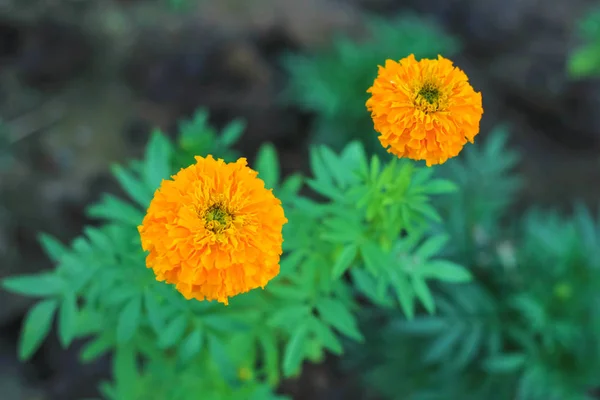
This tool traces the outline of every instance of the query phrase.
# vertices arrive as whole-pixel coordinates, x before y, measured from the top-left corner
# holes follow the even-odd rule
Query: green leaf
[[[449,236],[445,234],[433,236],[427,239],[415,252],[415,256],[420,258],[426,260],[437,254],[441,252],[448,241],[449,240]]]
[[[380,272],[389,266],[389,255],[384,252],[378,245],[370,241],[366,241],[360,246],[360,250],[367,270],[376,277]]]
[[[185,314],[181,314],[168,323],[161,334],[159,335],[158,346],[163,349],[167,348],[173,345],[180,340],[183,335],[188,324],[188,318]]]
[[[117,342],[120,343],[126,343],[133,337],[137,330],[140,322],[141,314],[141,297],[137,296],[128,302],[128,303],[121,311],[117,324],[116,330]]]
[[[415,294],[424,306],[427,311],[432,315],[435,311],[435,304],[433,296],[427,285],[424,280],[417,276],[412,276],[412,282]]]
[[[154,130],[147,145],[145,158],[143,166],[143,175],[145,183],[150,192],[154,192],[160,185],[163,179],[168,179],[171,171],[170,164],[170,158],[172,154],[171,142],[166,138],[164,134],[158,130]],[[144,207],[147,207],[147,203]]]
[[[151,325],[154,330],[157,334],[161,332],[163,328],[164,323],[164,319],[161,310],[161,306],[158,301],[154,292],[147,288],[144,291],[144,303],[146,314]]]
[[[343,353],[343,349],[342,345],[340,341],[331,329],[326,325],[316,318],[313,318],[314,322],[314,328],[315,333],[322,345],[333,353],[333,354],[340,355]]]
[[[191,332],[183,342],[179,348],[179,356],[181,360],[186,361],[190,360],[199,353],[202,347],[203,333],[200,329],[196,329]]]
[[[138,364],[137,366],[135,351],[131,346],[120,346],[117,347],[113,361],[113,374],[118,395],[118,400],[133,400],[137,399],[137,389],[139,377]]]
[[[297,373],[301,365],[305,352],[307,336],[307,325],[301,323],[295,330],[292,336],[286,346],[284,355],[283,366],[283,372],[285,377],[289,377]]]
[[[148,206],[152,197],[152,194],[148,187],[135,177],[126,169],[119,165],[114,165],[112,168],[112,172],[120,184],[123,190],[145,210]]]
[[[417,272],[422,278],[429,279],[435,279],[452,283],[462,283],[472,281],[472,274],[465,268],[452,262],[445,260],[431,260],[422,265],[418,268]]]
[[[268,332],[262,332],[258,337],[260,348],[262,349],[264,358],[264,367],[266,371],[268,384],[275,386],[279,380],[279,349],[277,340],[271,330],[266,331]]]
[[[258,153],[256,163],[256,168],[259,174],[259,176],[265,183],[265,188],[274,188],[278,185],[280,177],[280,165],[275,147],[270,143],[262,145]]]
[[[414,317],[415,309],[415,304],[414,289],[409,283],[407,278],[402,271],[398,271],[393,270],[389,272],[392,285],[399,303],[406,316],[409,320]]]
[[[63,347],[68,347],[74,338],[77,331],[77,320],[78,314],[76,297],[74,293],[69,293],[64,296],[58,315],[58,337]]]
[[[441,361],[443,359],[450,357],[450,354],[461,341],[464,335],[464,325],[454,325],[445,333],[437,338],[429,348],[429,349],[424,355],[423,360],[427,363],[433,363]]]
[[[280,307],[273,312],[266,322],[267,326],[278,327],[289,327],[293,326],[294,322],[302,319],[310,315],[311,308],[307,305],[301,304],[302,305],[293,304],[286,306]]]
[[[19,359],[22,361],[28,360],[38,349],[50,331],[54,314],[58,305],[58,300],[45,300],[38,303],[28,311],[24,320],[18,350]]]
[[[600,72],[600,46],[595,43],[580,48],[574,51],[568,59],[567,68],[569,75],[575,78],[579,78],[597,74]]]
[[[109,194],[105,194],[100,203],[93,205],[87,209],[87,213],[90,217],[115,221],[136,226],[136,227],[142,223],[144,215],[139,209],[124,201],[119,199],[114,196]]]
[[[220,371],[221,375],[229,384],[233,384],[237,379],[235,372],[236,370],[232,363],[230,358],[227,353],[224,346],[219,338],[213,335],[208,335],[208,352],[209,350],[211,360],[215,362]]]
[[[427,203],[412,202],[408,204],[409,208],[419,213],[423,216],[435,222],[441,223],[442,219],[439,214],[437,210]]]
[[[34,297],[46,297],[60,294],[66,289],[66,282],[58,276],[52,273],[40,273],[42,274],[13,276],[6,278],[2,281],[2,287],[6,290],[14,293]]]
[[[226,147],[234,145],[239,139],[243,133],[246,127],[246,123],[243,121],[238,119],[231,121],[224,129],[223,127],[222,133],[220,139],[221,143]]]
[[[296,195],[302,187],[304,183],[304,177],[300,174],[292,174],[286,178],[282,184],[280,189],[280,193],[291,196],[292,195]]]
[[[329,298],[320,300],[316,307],[322,319],[327,323],[335,328],[340,332],[358,341],[365,340],[358,329],[356,319],[341,301]]]
[[[515,372],[521,368],[524,364],[526,360],[525,355],[520,353],[514,353],[508,354],[496,355],[492,357],[485,360],[483,364],[484,368],[488,371],[494,373],[508,373]]]
[[[447,180],[437,179],[425,183],[423,187],[417,192],[434,195],[439,194],[443,194],[455,192],[458,190],[458,186],[452,182]]]
[[[447,328],[448,326],[447,322],[441,318],[433,316],[424,316],[409,320],[403,320],[395,321],[392,325],[394,330],[410,335],[421,336],[428,336],[438,334]]]
[[[111,240],[108,235],[99,229],[90,226],[84,227],[84,232],[88,238],[89,238],[93,245],[103,252],[105,254],[113,254],[115,249],[113,244]]]
[[[113,346],[115,344],[113,339],[108,335],[102,335],[92,340],[85,345],[82,350],[80,354],[80,360],[84,363],[88,363],[96,359],[109,351]]]
[[[48,256],[53,262],[58,262],[63,255],[68,251],[67,247],[65,246],[59,241],[54,237],[45,233],[40,233],[38,236],[38,240],[45,252]]]
[[[356,257],[358,252],[358,246],[355,244],[351,244],[344,247],[342,251],[339,255],[332,269],[332,278],[337,279],[341,277],[351,265],[353,261]]]

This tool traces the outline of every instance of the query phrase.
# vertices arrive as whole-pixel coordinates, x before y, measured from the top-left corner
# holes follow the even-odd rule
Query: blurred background
[[[532,205],[567,208],[575,198],[595,207],[600,197],[600,87],[596,78],[578,76],[595,71],[599,51],[573,61],[571,57],[586,44],[585,32],[597,32],[594,24],[581,22],[597,3],[587,0],[69,0],[0,0],[0,277],[51,268],[36,239],[39,231],[47,232],[66,242],[74,238],[85,224],[95,224],[84,215],[84,206],[98,199],[102,192],[119,192],[110,174],[110,165],[140,155],[153,128],[175,135],[179,123],[203,107],[210,112],[210,123],[219,128],[238,116],[246,121],[246,131],[237,149],[251,160],[262,142],[275,143],[286,173],[307,169],[307,147],[316,141],[337,146],[347,141],[343,124],[366,123],[362,136],[373,133],[365,106],[366,92],[384,58],[401,59],[410,53],[433,57],[440,53],[452,59],[469,77],[474,88],[482,92],[485,112],[479,140],[500,123],[511,132],[509,144],[523,155],[519,170],[526,182],[514,212]],[[96,383],[110,374],[106,359],[81,367],[77,360],[77,344],[64,352],[53,335],[29,363],[18,363],[15,350],[22,318],[33,300],[0,291],[0,399],[79,399],[96,395]],[[352,374],[341,374],[326,364],[307,368],[299,380],[285,383],[281,390],[297,399],[334,398],[332,388],[353,386]]]

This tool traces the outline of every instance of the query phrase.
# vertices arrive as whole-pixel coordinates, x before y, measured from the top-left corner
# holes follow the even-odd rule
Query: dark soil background
[[[152,126],[174,133],[177,121],[203,105],[211,111],[211,122],[219,127],[235,116],[245,118],[249,126],[238,148],[251,159],[262,142],[271,141],[278,147],[285,172],[306,168],[306,141],[312,117],[276,101],[287,79],[277,61],[284,50],[313,51],[327,45],[334,33],[362,34],[361,15],[366,11],[387,16],[402,9],[415,10],[434,17],[449,31],[457,35],[466,46],[455,62],[468,73],[474,86],[483,93],[485,111],[480,139],[497,123],[506,122],[511,128],[512,144],[525,155],[521,169],[528,181],[521,205],[535,204],[565,208],[576,198],[597,205],[600,195],[600,87],[597,80],[568,81],[565,71],[566,56],[578,43],[574,34],[575,23],[595,2],[579,0],[190,0],[191,7],[183,13],[168,12],[163,0],[0,0],[0,114],[9,131],[0,133],[0,149],[10,142],[12,159],[0,152],[0,277],[43,270],[51,267],[35,239],[40,229],[69,242],[87,221],[82,208],[105,191],[117,190],[108,172],[110,164],[140,155]],[[48,341],[29,364],[18,363],[15,349],[22,318],[31,300],[0,291],[0,399],[5,400],[79,399],[95,395],[96,381],[109,375],[106,360],[82,368],[76,361],[77,346],[63,352],[55,338]],[[347,399],[361,397],[353,386],[356,377],[341,376],[327,364],[309,368],[299,381],[285,383],[283,390],[298,399]]]

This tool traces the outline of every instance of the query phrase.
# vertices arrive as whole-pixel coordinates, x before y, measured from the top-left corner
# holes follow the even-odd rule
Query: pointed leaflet
[[[307,337],[307,324],[302,324],[296,328],[285,349],[283,364],[283,370],[284,376],[289,377],[295,374],[300,367],[305,354],[305,350]]]
[[[316,307],[322,319],[327,323],[335,328],[340,332],[358,341],[362,341],[363,337],[358,328],[356,319],[343,303],[336,299],[327,298],[320,300]]]
[[[141,316],[141,297],[137,296],[128,302],[128,303],[122,310],[117,323],[116,334],[118,343],[124,343],[130,340],[136,332],[138,328]]]
[[[66,283],[63,279],[52,273],[42,273],[38,274],[24,275],[8,277],[2,281],[2,287],[6,290],[15,293],[28,296],[37,297],[45,297],[60,294],[66,287]]]
[[[154,192],[159,186],[163,179],[168,179],[171,171],[170,162],[172,151],[171,143],[160,131],[156,130],[152,132],[152,134],[146,149],[146,153],[143,168],[143,177],[147,187],[150,192]]]
[[[24,320],[19,345],[18,354],[21,361],[29,359],[35,352],[49,333],[54,315],[58,304],[57,300],[45,300],[40,302],[30,309]]]
[[[58,315],[58,337],[63,347],[68,347],[77,333],[77,322],[78,313],[75,293],[69,293],[64,296]]]
[[[280,177],[280,168],[279,161],[275,147],[270,143],[262,145],[258,153],[256,163],[256,169],[259,173],[259,177],[265,182],[265,186],[268,190],[277,187]]]

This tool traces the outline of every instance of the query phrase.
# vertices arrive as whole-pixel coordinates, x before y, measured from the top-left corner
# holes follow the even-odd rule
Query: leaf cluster
[[[412,316],[421,308],[433,314],[436,304],[431,282],[468,282],[472,276],[465,268],[439,256],[450,240],[440,223],[442,219],[433,205],[433,198],[457,189],[449,180],[432,177],[432,170],[396,160],[384,164],[378,156],[368,157],[362,144],[353,141],[338,154],[324,145],[310,150],[311,178],[295,174],[282,179],[277,153],[272,145],[266,143],[260,150],[254,166],[265,183],[282,200],[289,222],[284,228],[284,254],[279,275],[262,290],[258,289],[231,299],[229,306],[211,302],[187,301],[172,286],[158,281],[146,266],[137,228],[160,181],[192,162],[191,154],[212,154],[219,157],[235,157],[230,148],[240,136],[244,124],[235,121],[218,134],[206,125],[207,113],[199,112],[192,120],[181,125],[181,132],[175,144],[159,131],[152,133],[143,160],[116,167],[111,171],[129,198],[124,199],[108,194],[87,209],[89,215],[102,221],[98,227],[89,227],[67,247],[48,235],[40,235],[41,243],[57,267],[43,274],[9,277],[1,284],[9,291],[40,299],[25,318],[19,348],[20,359],[28,359],[38,349],[56,320],[60,341],[66,348],[76,339],[88,340],[80,353],[85,364],[107,353],[113,354],[113,381],[99,385],[103,398],[120,400],[164,398],[195,399],[198,392],[211,399],[277,398],[273,392],[282,378],[298,375],[305,361],[320,362],[326,353],[343,354],[345,341],[363,342],[363,337],[356,313],[366,303]],[[299,195],[304,185],[312,190],[312,196]]]
[[[391,20],[372,16],[367,18],[368,40],[358,42],[347,37],[339,36],[332,42],[332,47],[315,54],[287,54],[283,60],[283,64],[290,77],[286,96],[286,101],[306,111],[315,113],[314,140],[340,151],[351,140],[357,140],[363,143],[369,153],[376,152],[383,153],[365,106],[368,96],[366,89],[371,86],[378,73],[376,66],[381,64],[387,59],[399,60],[398,55],[406,56],[412,53],[418,58],[435,58],[440,54],[447,56],[454,54],[459,48],[458,41],[444,32],[434,23],[422,17],[410,14],[404,14]]]
[[[369,328],[375,319],[381,323],[376,329],[365,330],[368,346],[350,353],[349,363],[363,369],[366,382],[390,399],[470,399],[569,400],[590,399],[589,391],[600,384],[597,372],[600,367],[600,309],[597,304],[600,299],[599,224],[586,208],[579,205],[571,216],[531,208],[522,216],[506,223],[506,214],[517,192],[519,180],[512,170],[519,156],[505,147],[506,132],[499,128],[481,148],[469,147],[461,160],[451,160],[440,169],[439,175],[451,178],[461,188],[436,204],[442,215],[453,251],[446,256],[469,267],[475,278],[470,282],[460,285],[443,284],[433,293],[438,312],[434,315],[420,314],[411,321],[395,312],[366,310],[361,320]]]

